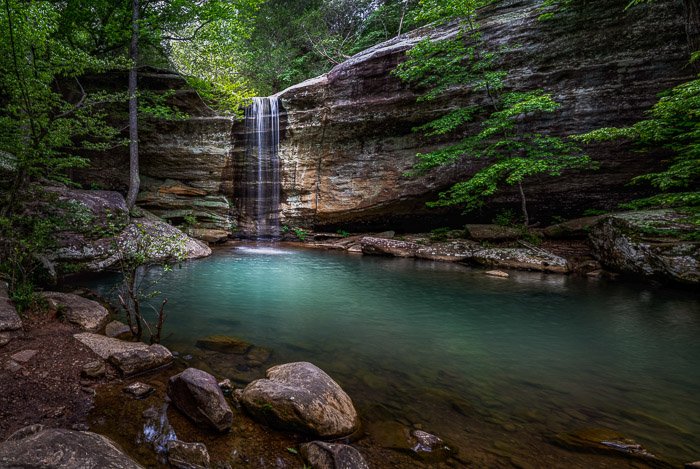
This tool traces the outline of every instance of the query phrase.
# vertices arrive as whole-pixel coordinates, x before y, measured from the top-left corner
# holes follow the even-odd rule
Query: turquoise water
[[[487,277],[482,272],[459,265],[264,246],[224,247],[209,258],[188,263],[166,274],[158,287],[168,299],[165,345],[196,355],[195,340],[211,334],[232,335],[274,350],[270,364],[296,360],[312,361],[337,380],[355,402],[370,432],[388,422],[419,425],[470,451],[491,451],[494,441],[504,441],[515,455],[555,451],[550,443],[555,434],[589,428],[610,428],[642,443],[650,451],[676,463],[700,459],[700,300],[693,293],[661,289],[639,284],[610,283],[563,276],[513,272],[508,279]],[[107,293],[115,278],[106,278],[89,285]]]

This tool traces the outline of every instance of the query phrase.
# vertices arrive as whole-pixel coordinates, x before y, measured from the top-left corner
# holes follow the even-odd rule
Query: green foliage
[[[344,238],[346,238],[350,236],[350,233],[347,231],[342,229],[338,229],[337,232],[337,234],[341,235]]]
[[[517,224],[517,216],[514,210],[510,209],[504,209],[499,211],[496,215],[492,221],[492,223],[501,226],[513,226]]]
[[[700,79],[695,79],[662,93],[661,97],[648,113],[648,118],[628,127],[620,128],[601,128],[576,137],[582,142],[587,143],[625,139],[633,141],[641,151],[663,148],[671,154],[665,170],[636,177],[630,181],[634,184],[645,182],[658,189],[662,193],[651,198],[635,202],[627,206],[638,208],[652,206],[700,206],[700,191],[682,191],[687,188],[697,188],[700,183]]]
[[[296,227],[292,229],[292,230],[295,236],[301,241],[305,241],[308,233],[303,229],[301,228]]]
[[[184,226],[189,228],[193,227],[197,224],[197,220],[195,215],[193,214],[188,214],[183,217]]]

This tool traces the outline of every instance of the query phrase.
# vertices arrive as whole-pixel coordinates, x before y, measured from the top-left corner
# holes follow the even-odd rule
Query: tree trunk
[[[139,4],[138,0],[132,0],[132,33],[130,47],[130,58],[132,62],[129,74],[129,133],[130,143],[129,150],[130,154],[129,175],[129,187],[126,202],[129,209],[134,207],[139,190],[140,183],[139,172],[138,127],[137,90],[138,92],[137,79],[138,51],[139,19]]]
[[[686,33],[689,52],[691,54],[700,50],[700,0],[684,0],[685,13],[686,17]],[[700,61],[694,63],[695,70],[700,70]]]
[[[521,209],[523,216],[523,221],[525,227],[529,226],[529,217],[526,204],[526,200],[523,188],[521,182],[518,182],[518,187],[521,199]]]

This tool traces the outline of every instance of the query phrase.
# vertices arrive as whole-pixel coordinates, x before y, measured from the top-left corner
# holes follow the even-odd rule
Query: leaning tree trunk
[[[521,199],[521,209],[523,217],[523,222],[525,227],[529,226],[529,215],[527,209],[526,200],[523,188],[521,182],[518,182],[518,186],[519,192]]]
[[[139,190],[140,183],[139,172],[138,127],[137,86],[138,39],[139,31],[139,4],[138,0],[132,0],[132,33],[129,53],[132,62],[129,74],[129,134],[130,142],[129,151],[130,155],[129,174],[129,187],[126,202],[129,209],[134,207]]]

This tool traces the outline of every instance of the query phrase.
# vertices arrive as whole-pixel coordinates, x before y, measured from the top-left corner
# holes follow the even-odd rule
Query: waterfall
[[[278,153],[279,145],[279,105],[277,97],[255,97],[251,105],[246,108],[245,115],[245,127],[246,139],[243,188],[243,209],[248,220],[252,232],[257,238],[272,239],[279,237],[280,166]]]

